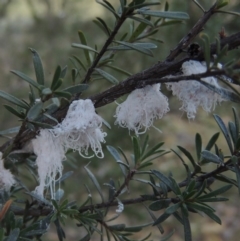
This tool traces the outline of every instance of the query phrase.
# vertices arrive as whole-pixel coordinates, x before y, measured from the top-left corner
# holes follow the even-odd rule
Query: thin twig
[[[204,73],[198,74],[194,74],[186,76],[182,75],[165,77],[142,77],[142,79],[134,80],[134,82],[125,81],[120,85],[114,86],[107,90],[101,93],[91,97],[88,97],[95,103],[95,107],[100,107],[110,103],[114,101],[125,94],[131,93],[134,89],[138,88],[142,88],[148,85],[152,85],[158,83],[163,83],[178,82],[182,80],[201,80],[201,78],[212,76],[216,76],[226,74],[224,70],[216,70],[214,71],[209,71]],[[177,62],[176,65],[178,64]]]

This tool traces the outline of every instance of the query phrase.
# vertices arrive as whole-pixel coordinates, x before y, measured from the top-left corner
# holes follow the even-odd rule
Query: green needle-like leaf
[[[166,208],[170,205],[171,201],[171,199],[165,199],[161,200],[158,200],[154,202],[149,205],[149,209],[153,211],[158,211],[164,208]]]
[[[147,49],[146,46],[142,47],[143,45],[134,44],[122,41],[115,41],[115,42],[127,47],[129,49],[135,50],[139,52],[147,55],[152,57],[153,55],[153,54],[149,47]],[[116,48],[121,48],[118,46],[114,47],[109,47],[108,50],[119,50]],[[153,48],[154,44],[148,44],[148,46],[152,46]]]
[[[200,81],[201,85],[202,84],[214,92],[215,92],[225,99],[233,102],[240,103],[240,96],[236,93],[235,93],[232,91],[228,89],[221,87],[217,87],[204,81]]]
[[[14,96],[11,95],[5,92],[0,90],[0,97],[10,102],[11,103],[21,107],[25,109],[28,109],[29,107],[26,103],[19,99]]]
[[[170,214],[174,213],[175,212],[180,208],[181,204],[182,203],[177,203],[173,205],[168,207],[165,211],[165,213]]]
[[[222,161],[221,158],[220,158],[215,154],[210,152],[210,151],[205,150],[203,151],[202,151],[201,155],[202,159],[204,159],[211,162],[218,164],[223,163],[223,159]]]
[[[212,212],[205,212],[206,215],[210,217],[210,218],[216,222],[221,225],[222,223],[220,218]]]
[[[36,50],[35,50],[31,48],[30,49],[33,55],[33,61],[36,77],[37,81],[39,84],[44,86],[45,79],[44,76],[44,72],[40,56],[39,55]]]
[[[218,9],[222,8],[227,5],[228,5],[229,1],[230,0],[217,0],[216,3],[216,8]]]
[[[232,156],[231,159],[232,163],[233,161],[234,166],[234,170],[236,174],[237,185],[238,187],[239,193],[240,195],[240,169],[238,163],[238,158],[236,156]]]
[[[107,148],[110,153],[114,158],[116,162],[120,162],[119,161],[123,163],[123,160],[122,162],[121,157],[118,151],[113,147],[108,145]],[[127,170],[125,166],[120,164],[119,165],[124,176],[128,175],[127,174]]]
[[[104,71],[98,68],[95,68],[95,71],[99,73],[103,78],[107,80],[113,84],[118,84],[119,82],[115,77]]]
[[[210,198],[201,198],[201,196],[198,200],[204,203],[205,202],[214,202],[227,201],[230,199],[222,197]]]
[[[185,155],[189,160],[193,166],[195,168],[197,164],[196,163],[190,152],[184,148],[180,146],[177,146]]]
[[[66,173],[62,175],[62,177],[55,182],[55,185],[57,185],[61,183],[68,178],[74,173],[73,171],[70,171],[66,172]]]
[[[237,132],[236,127],[234,123],[230,121],[228,124],[228,127],[230,135],[232,139],[232,143],[234,144],[235,147],[238,137],[239,133]]]
[[[145,154],[141,158],[142,161],[153,155],[158,153],[159,150],[160,152],[159,148],[164,145],[164,142],[161,142],[157,144],[152,148]]]
[[[157,45],[152,43],[142,43],[138,42],[134,43],[130,43],[121,41],[117,41],[120,42],[124,43],[123,45],[119,45],[107,48],[109,49],[107,50],[139,50],[139,48],[148,49],[153,49],[157,48]]]
[[[79,38],[82,44],[86,46],[88,45],[86,38],[82,31],[78,31]],[[85,49],[84,52],[85,57],[88,64],[89,67],[91,64],[91,60],[89,52],[89,50]]]
[[[98,19],[93,21],[98,27],[104,31],[104,34],[105,32],[107,36],[110,36],[111,35],[111,31],[110,28],[109,28],[104,20],[98,17],[96,18]]]
[[[171,214],[168,214],[164,212],[161,216],[157,218],[158,219],[154,222],[153,226],[157,225],[161,223],[167,219],[169,217],[170,217]]]
[[[191,174],[189,166],[187,165],[183,159],[175,150],[171,149],[171,151],[175,153],[181,161],[185,168],[187,173],[188,178],[190,178]],[[200,166],[198,165],[195,166],[195,171],[197,171],[197,172],[201,170]]]
[[[226,140],[231,153],[233,153],[233,149],[230,137],[226,127],[224,123],[220,117],[218,115],[214,114],[214,117],[222,132]]]
[[[38,89],[39,90],[41,90],[42,86],[40,85],[29,77],[23,73],[19,71],[11,70],[13,71],[9,71],[11,72],[27,82],[31,85]]]
[[[58,97],[62,97],[68,99],[70,99],[72,96],[73,95],[68,92],[62,91],[55,91],[54,94],[54,96]]]
[[[98,181],[97,180],[94,174],[85,166],[84,169],[87,171],[88,175],[92,181],[96,188],[100,196],[101,196],[102,202],[104,202],[104,199],[101,188]]]
[[[99,52],[94,49],[86,45],[77,43],[73,43],[72,46],[72,47],[79,48],[80,48],[87,51],[87,52],[90,51],[94,52],[98,54],[98,53]]]
[[[112,13],[113,13],[113,14],[116,18],[117,19],[121,18],[119,16],[114,9],[107,4],[107,5],[100,1],[101,0],[96,0],[97,4],[98,3],[107,9]]]
[[[135,165],[137,165],[138,161],[139,163],[141,152],[141,150],[137,137],[134,136],[132,139],[133,146],[134,152],[134,157]]]
[[[24,119],[25,117],[25,115],[12,107],[8,105],[4,105],[4,106],[7,110],[21,119]]]
[[[156,11],[141,9],[140,9],[136,11],[138,12],[136,13],[144,15],[153,16],[161,18],[176,19],[187,20],[189,19],[189,15],[187,13],[183,12],[178,12],[162,11]]]
[[[40,122],[29,120],[28,122],[33,124],[35,126],[46,129],[51,129],[54,127],[52,126],[51,125],[46,123]]]
[[[184,231],[185,241],[192,241],[192,237],[190,223],[188,216],[185,215],[185,212],[183,207],[181,208],[182,214],[182,218],[184,227]]]
[[[127,76],[131,76],[132,74],[122,69],[112,65],[108,64],[104,65],[104,66],[112,69],[118,72]]]
[[[0,131],[0,136],[2,136],[10,134],[18,133],[20,128],[19,126],[17,127],[15,127]]]
[[[229,190],[232,186],[233,185],[227,185],[225,186],[224,186],[216,190],[212,191],[209,193],[200,197],[202,199],[214,197],[223,193],[224,193]]]
[[[198,160],[200,160],[202,148],[202,141],[201,136],[198,132],[195,137],[195,143],[197,156]]]
[[[133,19],[137,21],[140,21],[141,22],[132,34],[130,38],[129,37],[129,42],[132,42],[137,39],[137,38],[146,28],[146,27],[150,25],[151,27],[155,27],[154,26],[149,20],[150,18],[149,16],[147,20],[147,18],[142,18],[130,17]]]
[[[172,180],[167,177],[158,171],[154,170],[152,170],[152,173],[158,178],[171,190],[177,195],[179,194],[179,187],[176,187],[172,181]]]
[[[146,7],[157,5],[161,4],[160,3],[159,1],[145,2],[145,0],[133,0],[129,5],[128,10],[139,9],[143,8],[144,9]]]
[[[153,213],[151,212],[147,206],[143,204],[147,210],[154,222],[157,220],[157,219]],[[164,232],[164,231],[161,225],[160,224],[156,224],[156,226],[162,235]]]
[[[44,88],[43,90],[42,88],[41,94],[44,96],[48,96],[52,94],[52,90],[49,88]]]
[[[131,37],[130,41],[129,39],[130,42],[137,38],[144,30],[147,26],[148,26],[154,27],[154,25],[150,20],[149,22],[150,16],[148,20],[148,18],[141,18],[133,16],[128,17],[138,22],[140,22],[139,26],[136,29]],[[133,36],[134,35],[136,36]]]
[[[210,67],[210,43],[208,35],[204,34],[203,35],[204,51],[204,56],[207,67],[208,70]]]
[[[88,88],[88,85],[86,84],[81,84],[73,86],[72,86],[62,90],[62,91],[71,93],[72,94],[76,94],[80,93],[84,91]]]
[[[109,229],[113,231],[124,231],[124,230],[126,226],[125,224],[118,224],[114,225],[108,226]]]
[[[85,71],[87,71],[86,67],[85,66],[83,63],[77,56],[73,56],[73,59],[70,58],[71,60],[73,60],[73,61],[76,60],[80,66],[82,67],[83,70]],[[73,59],[75,59],[73,60]]]
[[[61,67],[58,65],[55,71],[51,85],[51,90],[55,90],[60,87],[60,86],[62,82],[61,80],[61,83],[58,83],[62,72]]]
[[[60,76],[61,79],[64,79],[65,75],[66,76],[68,68],[67,64],[62,70]]]
[[[218,138],[220,133],[218,133],[220,132],[216,133],[212,136],[207,145],[205,149],[206,150],[210,151],[212,147],[213,147],[216,142]]]
[[[237,182],[233,179],[220,174],[219,174],[214,177],[214,178],[225,183],[228,183],[234,185],[234,186],[238,187]]]
[[[36,120],[38,116],[39,116],[41,112],[43,107],[43,103],[41,102],[42,101],[38,102],[30,108],[27,114],[27,118],[30,120]]]
[[[237,112],[235,108],[233,106],[232,109],[234,116],[234,121],[236,128],[236,133],[239,133],[239,120]]]

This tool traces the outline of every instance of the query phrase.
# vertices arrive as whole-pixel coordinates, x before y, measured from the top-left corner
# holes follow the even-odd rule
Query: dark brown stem
[[[121,85],[114,86],[107,90],[101,93],[91,97],[89,97],[95,104],[95,108],[100,107],[110,103],[122,96],[129,93],[138,88],[142,88],[148,85],[152,85],[158,83],[163,83],[178,82],[182,80],[201,80],[201,78],[212,76],[216,76],[220,75],[225,74],[225,70],[217,70],[215,71],[210,71],[203,73],[199,74],[195,74],[187,76],[176,76],[162,77],[160,76],[158,77],[154,75],[152,77],[148,76],[147,78],[144,76],[140,79],[135,80],[135,79],[130,80],[121,82]],[[178,62],[173,64],[176,65],[174,66],[179,65],[179,62]],[[180,63],[183,62],[181,59]]]

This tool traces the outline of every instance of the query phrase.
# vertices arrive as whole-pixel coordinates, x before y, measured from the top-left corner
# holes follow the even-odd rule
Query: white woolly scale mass
[[[63,170],[62,162],[66,159],[65,154],[68,149],[78,150],[81,156],[89,158],[93,156],[87,156],[89,147],[91,148],[97,157],[101,158],[104,156],[102,151],[101,142],[105,142],[104,137],[107,135],[100,129],[102,125],[102,118],[96,114],[94,106],[91,100],[77,100],[72,102],[65,118],[61,123],[57,125],[52,129],[41,129],[39,135],[32,142],[34,152],[37,156],[36,162],[38,169],[39,180],[40,184],[35,190],[38,195],[43,196],[44,188],[49,186],[52,198],[54,198],[55,189],[54,191],[57,174],[60,179]]]
[[[36,164],[38,168],[39,184],[40,185],[36,187],[35,191],[39,196],[43,196],[44,188],[49,187],[50,188],[51,198],[54,199],[56,177],[58,174],[60,179],[61,178],[63,166],[62,165],[62,161],[66,160],[65,154],[65,150],[63,144],[59,138],[54,138],[50,130],[46,129],[41,129],[39,134],[36,138],[32,140],[33,149],[35,154],[37,155]]]
[[[173,95],[177,95],[178,99],[182,101],[182,107],[179,109],[187,112],[188,119],[194,119],[196,115],[197,109],[200,105],[206,112],[210,112],[215,109],[216,104],[224,100],[221,96],[207,88],[199,82],[194,80],[183,81],[185,80],[173,83],[165,83],[168,89],[172,90]],[[191,60],[183,63],[182,68],[183,75],[187,75],[203,73],[207,70],[205,62],[200,62]],[[219,87],[217,79],[214,77],[205,77],[207,78],[202,78],[202,80],[216,87]]]
[[[2,158],[2,152],[0,152],[0,189],[6,189],[4,190],[9,191],[11,187],[11,186],[15,184],[15,181],[13,176],[11,172],[8,170],[4,168],[4,160]]]
[[[66,148],[70,148],[78,151],[81,156],[89,158],[93,156],[88,156],[88,150],[90,146],[97,157],[102,158],[104,155],[102,151],[101,142],[105,142],[104,138],[107,134],[101,130],[102,124],[102,118],[96,114],[94,106],[91,100],[81,100],[73,101],[69,108],[66,116],[64,120],[52,130],[53,134],[57,137],[61,138]]]
[[[124,210],[124,205],[119,199],[118,201],[118,208],[116,209],[116,213],[120,213],[119,214],[123,212]]]
[[[115,124],[129,129],[135,131],[136,135],[145,133],[148,128],[152,126],[155,119],[159,119],[163,117],[169,110],[168,100],[166,96],[163,95],[160,91],[160,84],[156,84],[147,86],[141,89],[137,89],[131,92],[127,98],[124,102],[118,105],[115,116],[116,118]]]

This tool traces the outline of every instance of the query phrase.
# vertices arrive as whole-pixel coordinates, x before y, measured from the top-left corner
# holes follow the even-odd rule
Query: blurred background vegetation
[[[71,48],[71,43],[79,42],[77,30],[83,31],[89,43],[93,48],[96,43],[100,49],[107,36],[93,23],[93,19],[100,17],[113,26],[113,18],[107,11],[93,0],[37,0],[0,0],[0,89],[27,100],[29,88],[26,83],[9,72],[13,69],[20,71],[34,78],[34,69],[32,63],[32,54],[27,48],[31,47],[37,50],[41,57],[45,68],[45,78],[51,81],[56,67],[68,65],[69,71],[73,66],[68,57],[74,55],[83,58],[83,50]],[[171,111],[161,120],[154,122],[157,128],[161,129],[162,133],[157,132],[153,128],[149,131],[150,145],[165,141],[165,149],[175,148],[179,144],[194,153],[194,141],[196,132],[200,133],[205,145],[213,134],[220,131],[211,114],[208,114],[199,109],[196,119],[192,121],[187,120],[186,114],[179,111],[181,104],[162,86],[163,91],[169,98]],[[153,58],[131,51],[119,53],[115,65],[131,73],[136,73],[149,67],[158,61],[162,61],[180,40],[203,14],[192,1],[178,0],[168,0],[170,10],[185,11],[190,15],[190,20],[173,26],[162,27],[153,38],[163,41],[155,51]],[[238,225],[240,220],[239,196],[234,188],[228,194],[231,202],[216,205],[217,213],[222,219],[222,226],[214,223],[209,218],[196,215],[192,216],[192,226],[194,240],[216,241],[225,240],[237,241],[240,234]],[[90,189],[95,192],[91,182],[86,181],[87,175],[82,167],[90,161],[75,155],[70,162],[65,163],[66,171],[74,169],[74,174],[65,183],[63,188],[66,192],[65,196],[69,201],[76,200],[78,204],[82,203],[88,195],[82,184],[87,183]],[[116,103],[97,109],[98,113],[112,125],[112,131],[106,130],[108,134],[106,143],[115,147],[120,146],[129,157],[131,150],[131,141],[128,130],[115,126],[113,117]],[[102,160],[92,159],[89,167],[94,173],[101,184],[108,182],[111,177],[116,181],[121,180],[121,173],[119,168],[104,146],[105,158]],[[224,26],[227,36],[239,30],[239,18],[234,16],[217,14],[208,22],[203,31],[209,35],[211,42],[214,42],[222,27]],[[184,179],[185,171],[180,161],[171,153],[156,161],[154,166],[166,174],[170,172],[180,181]],[[151,221],[150,217],[142,205],[127,206],[121,217],[121,221],[131,225]],[[12,117],[2,105],[0,119],[0,130],[20,125],[17,119]],[[163,224],[166,232],[175,228],[176,232],[171,240],[182,240],[183,234],[182,227],[172,218]],[[213,112],[220,115],[226,123],[232,118],[231,107],[234,103],[223,103]],[[111,86],[108,82],[103,80],[93,83],[84,96],[94,94]],[[67,240],[77,240],[81,235],[79,229],[72,223],[66,223],[66,230]],[[132,197],[138,193],[150,192],[149,186],[139,192],[137,191],[143,186],[135,182],[130,188],[130,193],[122,195],[122,199]],[[23,180],[31,180],[27,171],[22,166],[19,170],[19,178]],[[54,226],[44,238],[44,240],[57,240]],[[240,2],[232,0],[228,9],[240,11]],[[221,135],[218,145],[226,155],[228,149]],[[132,23],[129,19],[121,30],[121,34],[129,31]],[[159,240],[160,233],[152,227],[147,230],[153,232],[153,240]],[[207,9],[214,1],[205,1],[198,1]],[[127,76],[120,75],[107,69],[119,80],[123,80]],[[226,55],[226,60],[236,57],[237,50]],[[72,85],[70,70],[64,86]],[[114,6],[118,6],[118,0],[109,0]],[[161,5],[157,9],[163,9],[166,1],[161,1]],[[34,189],[35,185],[28,181],[30,189]],[[201,38],[195,40],[201,45]],[[6,139],[1,138],[0,142],[3,143]],[[6,103],[1,99],[1,104]],[[82,81],[79,77],[77,82]],[[239,107],[235,106],[239,112]],[[97,197],[96,201],[101,201]]]

